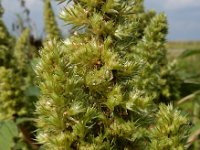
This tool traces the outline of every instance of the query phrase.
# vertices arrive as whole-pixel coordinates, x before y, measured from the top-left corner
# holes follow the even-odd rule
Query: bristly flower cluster
[[[38,137],[38,141],[43,145],[45,149],[59,150],[68,150],[72,149],[83,150],[96,150],[125,149],[129,150],[136,149],[180,149],[184,149],[186,135],[187,119],[171,106],[169,103],[177,98],[178,82],[166,58],[165,41],[165,37],[167,33],[167,24],[166,17],[163,13],[157,14],[153,11],[145,11],[143,5],[143,0],[74,0],[72,5],[61,11],[60,16],[66,23],[73,25],[74,34],[62,42],[52,40],[46,43],[41,51],[41,59],[36,71],[40,81],[41,96],[39,102],[36,104],[38,117],[37,123],[39,128]],[[163,102],[167,104],[160,104]]]
[[[44,3],[44,21],[46,36],[47,39],[60,39],[61,37],[61,33],[56,22],[55,16],[52,8],[50,0],[45,0]]]
[[[32,112],[34,109],[34,102],[37,98],[35,96],[28,93],[29,88],[33,86],[33,78],[34,72],[31,66],[31,62],[33,58],[36,53],[35,47],[30,43],[30,33],[29,29],[25,29],[21,34],[17,40],[15,37],[9,33],[1,17],[0,20],[0,77],[0,120],[11,119],[16,119],[22,117],[29,117],[33,116]]]

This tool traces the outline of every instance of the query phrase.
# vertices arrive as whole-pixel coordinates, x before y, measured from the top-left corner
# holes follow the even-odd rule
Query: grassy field
[[[169,41],[166,46],[168,50],[168,54],[169,58],[175,58],[179,56],[180,54],[186,50],[189,50],[200,49],[200,41]]]
[[[169,41],[167,44],[167,48],[170,49],[193,49],[200,48],[200,41],[184,41],[186,42],[182,41]]]
[[[187,57],[181,58],[181,64],[180,64],[182,69],[187,73],[187,72],[195,74],[199,74],[199,79],[200,77],[200,41],[188,41],[184,42],[180,41],[171,41],[173,42],[168,42],[166,46],[168,51],[168,56],[170,60],[172,60],[179,57],[179,56],[183,54],[186,50],[191,52],[192,51],[193,51],[193,55],[188,55],[186,52],[185,54],[189,56]],[[195,50],[195,54],[194,52]]]

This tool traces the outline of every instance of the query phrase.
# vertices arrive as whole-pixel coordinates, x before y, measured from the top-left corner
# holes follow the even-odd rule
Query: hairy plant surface
[[[163,13],[157,14],[153,11],[144,11],[143,0],[74,0],[73,5],[62,10],[60,16],[66,23],[74,26],[74,34],[62,42],[53,39],[45,43],[44,47],[41,51],[41,59],[37,67],[36,71],[40,81],[40,87],[42,95],[36,105],[38,117],[37,123],[39,130],[37,139],[43,145],[44,149],[61,150],[68,150],[72,149],[85,150],[136,149],[150,149],[154,150],[175,149],[184,149],[187,132],[187,125],[188,121],[179,111],[175,110],[170,102],[176,100],[179,96],[179,80],[173,70],[173,64],[169,64],[166,57],[165,41],[165,37],[167,33],[167,24],[166,17]]]

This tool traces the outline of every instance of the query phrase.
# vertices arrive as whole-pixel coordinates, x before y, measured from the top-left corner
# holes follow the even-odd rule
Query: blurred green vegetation
[[[183,50],[188,49],[196,49],[200,48],[200,41],[169,41],[167,44],[167,49],[169,50],[178,49],[182,50],[181,49]]]
[[[199,150],[200,148],[200,139],[199,141],[200,133],[200,41],[187,41],[183,42],[179,41],[180,42],[176,41],[172,42],[168,42],[167,44],[168,52],[168,56],[170,61],[176,60],[178,65],[178,72],[184,82],[182,86],[182,99],[179,100],[177,104],[190,118],[191,119],[192,127],[190,135],[188,139],[188,149],[193,150]]]
[[[169,60],[179,59],[178,60],[178,65],[180,72],[179,72],[184,79],[187,80],[193,80],[200,82],[200,41],[189,41],[181,42],[175,41],[177,42],[169,42],[167,43],[168,55]]]

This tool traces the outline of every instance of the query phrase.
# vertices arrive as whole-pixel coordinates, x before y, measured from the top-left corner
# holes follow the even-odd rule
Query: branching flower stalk
[[[0,66],[4,66],[8,67],[9,66],[9,62],[8,61],[11,56],[10,57],[11,53],[10,55],[11,52],[10,47],[11,47],[10,42],[11,44],[13,40],[10,35],[3,21],[2,16],[4,12],[3,8],[0,5]]]
[[[34,104],[37,99],[35,94],[30,92],[33,86],[33,77],[34,73],[31,66],[31,62],[33,58],[33,53],[35,53],[35,48],[30,42],[30,33],[29,29],[24,30],[16,41],[13,36],[9,34],[9,33],[4,24],[2,18],[0,20],[0,122],[12,121],[18,126],[19,132],[19,136],[15,138],[14,144],[12,142],[13,147],[19,147],[19,145],[23,145],[23,149],[33,149],[38,147],[32,139],[33,137],[33,131],[35,128],[32,122],[22,122],[28,118],[33,118]],[[14,136],[9,134],[8,134],[8,136]],[[9,132],[12,133],[12,131]]]
[[[53,10],[51,4],[50,0],[45,0],[44,3],[44,21],[46,36],[47,39],[60,39],[61,37],[61,33],[57,24]]]
[[[32,85],[32,81],[31,77],[33,73],[33,72],[30,66],[30,60],[28,56],[28,52],[30,48],[29,37],[29,31],[27,28],[22,34],[19,38],[14,46],[13,50],[14,51],[9,53],[11,57],[9,61],[9,67],[3,66],[1,66],[1,70],[0,75],[1,76],[0,81],[1,86],[0,89],[0,102],[2,103],[0,113],[1,119],[9,119],[21,116],[26,116],[26,117],[31,115],[31,109],[33,112],[34,106],[34,102],[32,101],[33,97],[28,97],[25,93],[28,87]]]
[[[72,7],[67,7],[61,11],[60,16],[65,22],[74,26],[74,35],[61,42],[54,40],[45,43],[44,47],[41,51],[41,59],[37,67],[36,72],[40,80],[39,86],[42,94],[36,106],[36,111],[38,115],[37,124],[39,128],[37,140],[42,144],[44,149],[58,150],[109,150],[124,149],[128,150],[137,149],[150,149],[154,150],[175,149],[183,150],[187,136],[188,126],[188,122],[187,118],[174,108],[171,103],[178,97],[177,93],[179,85],[171,66],[166,59],[165,39],[167,32],[167,24],[166,17],[163,13],[157,14],[153,11],[145,11],[143,5],[143,0],[74,0]]]

